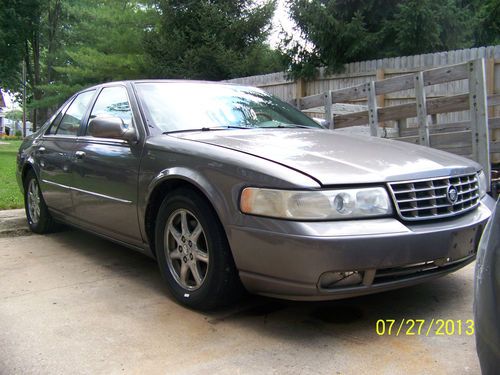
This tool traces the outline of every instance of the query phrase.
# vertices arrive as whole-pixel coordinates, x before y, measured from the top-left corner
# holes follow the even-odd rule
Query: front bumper
[[[248,290],[255,293],[288,299],[303,300],[323,300],[344,298],[398,288],[415,284],[453,272],[474,260],[480,236],[495,204],[491,197],[485,196],[476,210],[451,219],[414,223],[405,223],[393,218],[328,222],[296,222],[247,216],[241,223],[227,227],[228,237],[242,282]],[[324,274],[334,272],[347,272],[358,271],[363,281],[357,285],[347,286],[323,285]]]

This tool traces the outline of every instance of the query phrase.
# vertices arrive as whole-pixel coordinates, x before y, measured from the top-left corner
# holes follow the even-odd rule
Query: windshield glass
[[[257,89],[210,84],[163,82],[142,82],[135,85],[150,120],[164,132],[209,128],[243,127],[248,128],[305,126],[303,127],[322,128],[317,123],[293,107]]]

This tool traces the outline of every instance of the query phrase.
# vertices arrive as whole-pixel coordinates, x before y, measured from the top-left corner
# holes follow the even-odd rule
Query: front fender
[[[217,189],[214,185],[209,182],[207,178],[195,170],[185,167],[171,167],[163,170],[154,177],[148,186],[146,194],[146,202],[149,202],[152,194],[158,186],[167,181],[180,180],[184,181],[194,186],[203,193],[213,206],[220,220],[225,223],[230,211],[222,192]]]

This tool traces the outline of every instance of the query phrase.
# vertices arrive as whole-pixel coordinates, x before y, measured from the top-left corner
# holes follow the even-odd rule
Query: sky
[[[277,8],[272,21],[273,25],[272,31],[269,38],[269,42],[272,47],[277,47],[279,43],[279,34],[282,28],[288,33],[292,34],[293,32],[294,22],[289,18],[285,3],[285,0],[278,0],[277,4]]]
[[[7,108],[10,109],[19,107],[18,106],[18,105],[14,100],[13,96],[9,94],[2,90],[3,97]]]

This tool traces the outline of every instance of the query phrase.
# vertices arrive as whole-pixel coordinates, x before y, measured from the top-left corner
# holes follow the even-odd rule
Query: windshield
[[[143,82],[135,84],[150,121],[164,132],[191,130],[195,129],[239,127],[252,128],[275,127],[291,127],[298,126],[302,127],[321,128],[317,123],[293,107],[257,89],[210,84],[165,82]]]

